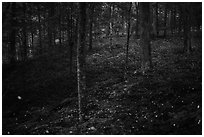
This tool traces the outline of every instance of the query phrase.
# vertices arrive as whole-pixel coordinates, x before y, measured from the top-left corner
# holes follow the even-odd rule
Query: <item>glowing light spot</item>
[[[199,109],[200,107],[198,104],[197,108]]]
[[[200,124],[201,120],[200,121],[199,119],[198,124]]]
[[[16,97],[20,100],[23,98],[20,96]]]
[[[174,128],[176,125],[177,124],[173,124]]]
[[[49,130],[44,131],[47,133],[49,133]]]

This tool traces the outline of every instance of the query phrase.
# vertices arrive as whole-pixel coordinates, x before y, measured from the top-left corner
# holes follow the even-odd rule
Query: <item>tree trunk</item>
[[[128,18],[128,22],[127,33],[127,37],[126,50],[126,69],[128,65],[128,57],[129,45],[130,31],[130,24],[131,14],[130,16],[131,12],[132,3],[130,3],[129,11]]]
[[[114,6],[110,5],[110,17],[109,30],[110,31],[109,34],[110,42],[110,46],[112,46],[112,39],[113,27],[112,29],[113,25],[112,18],[113,7]]]
[[[159,34],[159,30],[158,27],[159,29],[159,25],[158,14],[159,14],[158,11],[158,1],[156,4],[156,25],[157,35],[158,38]]]
[[[79,11],[78,32],[78,36],[77,53],[77,79],[78,89],[77,87],[78,93],[78,103],[79,119],[80,123],[82,120],[82,116],[81,103],[82,95],[86,88],[85,77],[86,79],[85,72],[85,67],[86,69],[85,62],[85,42],[86,22],[86,3],[81,2],[80,4],[79,2]]]
[[[11,11],[12,9],[11,14],[11,26],[10,37],[9,35],[10,42],[9,47],[10,45],[10,52],[9,50],[10,54],[10,62],[11,64],[15,64],[16,60],[16,45],[15,47],[16,39],[16,4],[14,1],[11,5]]]
[[[90,23],[89,30],[89,50],[92,50],[92,34],[93,20],[94,7],[94,3],[92,3],[90,4],[89,17],[90,21],[88,22]]]
[[[151,58],[151,54],[150,37],[150,22],[149,24],[150,20],[149,18],[150,12],[150,7],[149,9],[150,4],[146,2],[147,3],[140,3],[140,30],[141,28],[140,33],[140,45],[142,49],[142,55],[141,70],[143,74],[149,69],[151,68],[152,64]]]
[[[73,51],[74,42],[73,37],[73,27],[74,27],[73,23],[72,19],[73,21],[72,16],[72,14],[73,6],[71,2],[70,8],[70,12],[69,21],[70,19],[69,25],[70,29],[69,27],[69,39],[70,53],[70,75],[72,72],[72,65]]]
[[[136,40],[138,38],[138,34],[139,28],[138,30],[139,26],[138,28],[139,24],[139,3],[136,3],[136,16],[137,14],[136,20],[137,18],[136,23]]]
[[[59,23],[58,21],[59,29],[59,40],[60,48],[62,46],[62,42],[61,29],[61,13],[62,15],[61,10],[62,6],[61,8],[61,3],[59,3],[58,8],[59,12],[58,10],[59,14],[59,18],[58,16],[59,20],[58,19]]]
[[[42,54],[42,36],[41,33],[42,35],[41,22],[41,17],[40,13],[41,15],[40,10],[40,5],[38,5],[38,22],[39,36],[39,53]]]
[[[53,38],[52,34],[53,36],[53,31],[51,30],[53,30],[52,26],[53,27],[52,23],[53,23],[52,19],[53,20],[52,18],[54,14],[54,7],[53,3],[49,3],[49,14],[48,27],[48,32],[49,46],[53,46],[52,40]]]
[[[23,17],[24,15],[23,21],[24,25],[23,26],[23,61],[26,61],[27,59],[27,30],[26,26],[27,28],[26,14],[26,3],[23,3],[23,13],[24,11],[23,15],[24,13]]]
[[[164,20],[164,28],[165,26],[164,33],[164,39],[166,37],[167,29],[167,5],[165,3],[165,11],[164,15],[165,13]]]
[[[184,19],[184,34],[183,32],[184,36],[184,52],[190,53],[191,49],[192,51],[191,44],[191,7],[188,5],[184,4],[183,7],[184,14],[183,19],[184,17],[183,21]]]
[[[182,22],[183,22],[182,18],[183,14],[182,16],[182,10],[180,6],[179,8],[179,29],[178,27],[179,31],[179,35],[181,35],[182,29]]]

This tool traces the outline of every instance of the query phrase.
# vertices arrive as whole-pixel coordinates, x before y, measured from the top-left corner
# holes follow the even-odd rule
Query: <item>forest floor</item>
[[[182,53],[183,44],[180,38],[157,39],[151,42],[152,48],[152,55],[153,69],[144,74],[140,73],[140,48],[136,41],[130,41],[130,47],[129,66],[125,70],[125,45],[120,43],[125,43],[125,39],[116,39],[112,48],[104,41],[97,43],[98,47],[91,52],[87,57],[87,89],[83,96],[82,103],[83,121],[78,122],[78,112],[76,82],[75,76],[69,74],[69,51],[65,50],[54,51],[39,58],[17,66],[15,70],[8,74],[3,68],[3,75],[2,100],[3,104],[2,115],[3,134],[107,134],[202,134],[202,44],[201,40],[194,40],[193,45],[193,50],[190,54]]]

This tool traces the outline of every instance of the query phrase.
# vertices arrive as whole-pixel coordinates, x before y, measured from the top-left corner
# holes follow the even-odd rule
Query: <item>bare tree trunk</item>
[[[112,26],[113,28],[112,16],[113,12],[112,14],[113,10],[113,6],[111,4],[110,7],[110,19],[109,28],[110,34],[109,32],[110,42],[110,46],[112,46],[112,36],[113,38],[112,34],[113,36],[113,30]]]
[[[15,47],[16,39],[16,4],[14,1],[11,6],[11,11],[12,9],[11,14],[11,29],[9,38],[10,40],[10,45],[9,43],[10,49],[10,62],[11,64],[15,64],[16,60],[16,45]]]
[[[183,5],[184,17],[183,15],[184,21],[184,50],[183,48],[184,52],[190,53],[191,49],[192,51],[191,44],[191,7],[188,5]]]
[[[94,4],[92,3],[90,4],[89,17],[90,20],[89,24],[90,22],[89,31],[89,50],[92,50],[92,34],[93,20],[93,16],[94,8]]]
[[[23,10],[24,14],[23,12],[24,16],[23,14],[24,17],[23,22],[24,22],[23,31],[23,61],[27,60],[27,28],[26,13],[26,3],[23,3]]]
[[[72,65],[73,51],[74,42],[73,39],[73,27],[74,27],[73,23],[72,19],[73,21],[72,16],[73,5],[71,2],[70,8],[70,12],[69,21],[70,19],[69,25],[70,29],[69,27],[69,39],[70,53],[70,75],[72,72]]]
[[[156,26],[157,34],[157,38],[159,35],[159,26],[158,13],[159,15],[158,10],[158,1],[156,4]]]
[[[53,3],[49,3],[49,14],[48,27],[48,32],[49,46],[53,46],[53,42],[52,44],[53,38],[53,27],[52,22],[53,24],[52,18],[54,14],[54,7]]]
[[[78,93],[78,106],[79,120],[81,123],[82,119],[82,104],[81,102],[83,91],[85,91],[86,87],[85,78],[86,78],[85,73],[85,67],[86,69],[85,62],[85,42],[86,22],[86,3],[81,2],[80,4],[79,2],[79,15],[78,32],[78,36],[77,53],[77,81],[78,89],[77,87]]]
[[[139,24],[139,3],[136,3],[136,16],[137,14],[136,20],[137,18],[136,23],[136,38],[138,38],[138,34],[139,28],[138,30],[139,26],[138,28]]]
[[[152,64],[151,58],[151,54],[150,37],[150,22],[149,24],[150,20],[149,18],[150,12],[150,7],[149,9],[150,4],[146,2],[147,3],[140,3],[140,30],[141,28],[140,33],[141,33],[140,36],[140,43],[142,50],[142,59],[141,70],[143,74],[148,70],[151,68]]]
[[[59,29],[59,40],[60,48],[62,46],[62,42],[61,29],[61,13],[62,15],[61,10],[62,6],[61,8],[61,3],[59,3],[58,8],[59,12],[58,10],[59,14],[59,18],[58,16],[59,20],[58,18],[59,23],[58,21]]]
[[[40,11],[40,5],[38,5],[38,22],[39,36],[39,53],[42,54],[42,35],[41,22],[41,14],[40,16],[41,12],[40,13],[41,9]]]
[[[130,3],[129,11],[128,20],[127,34],[127,38],[126,49],[126,69],[128,65],[128,55],[129,51],[128,53],[129,49],[129,45],[130,31],[130,23],[131,15],[130,17],[131,11],[132,3]]]
[[[164,28],[165,26],[164,33],[164,39],[166,37],[167,29],[167,5],[165,3],[165,11],[164,15],[165,13],[164,20]]]

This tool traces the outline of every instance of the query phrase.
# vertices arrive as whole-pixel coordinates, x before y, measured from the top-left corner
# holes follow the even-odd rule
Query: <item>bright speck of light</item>
[[[20,96],[16,97],[20,100],[23,98]]]
[[[173,126],[176,126],[176,124],[173,124]]]
[[[197,108],[199,109],[200,107],[198,104]]]
[[[49,133],[49,131],[47,130],[44,132]]]
[[[198,124],[200,124],[201,120],[200,121],[199,119]]]

